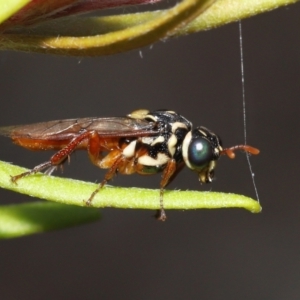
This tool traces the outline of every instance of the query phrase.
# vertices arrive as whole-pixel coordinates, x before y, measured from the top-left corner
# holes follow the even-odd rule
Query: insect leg
[[[92,201],[95,196],[99,191],[108,181],[112,179],[117,172],[119,167],[126,159],[122,153],[121,149],[119,152],[119,155],[114,158],[115,160],[112,165],[109,169],[107,173],[105,175],[104,179],[99,185],[97,189],[95,190],[94,191],[86,202],[87,207],[88,206],[91,206]]]
[[[51,157],[49,161],[43,163],[38,165],[31,170],[20,174],[15,176],[11,176],[11,181],[15,183],[21,178],[22,178],[29,175],[34,174],[50,167],[49,171],[51,175],[55,167],[61,165],[70,155],[82,141],[88,137],[89,133],[90,132],[84,132],[84,133],[78,136],[72,140],[71,141],[67,146],[60,150]]]
[[[100,168],[108,169],[103,181],[99,184],[98,188],[94,191],[86,202],[86,206],[90,206],[95,196],[104,185],[113,178],[116,173],[121,170],[122,173],[128,174],[132,168],[126,169],[130,165],[131,161],[123,155],[123,150],[119,146],[119,139],[114,140],[114,139],[109,140],[101,138],[96,131],[90,133],[87,150],[89,157],[92,163]],[[109,153],[103,157],[101,152],[109,151]],[[135,171],[133,169],[131,173]]]
[[[48,168],[52,166],[51,161],[48,161],[38,165],[31,170],[17,175],[15,176],[11,176],[11,180],[14,184],[15,183],[21,178],[29,175],[34,174],[41,171],[46,168]]]
[[[172,177],[176,171],[176,161],[173,159],[172,159],[168,161],[167,165],[164,170],[162,175],[162,179],[160,185],[160,210],[157,215],[157,219],[161,221],[165,221],[167,217],[164,209],[163,200],[164,188],[169,184],[172,179]]]

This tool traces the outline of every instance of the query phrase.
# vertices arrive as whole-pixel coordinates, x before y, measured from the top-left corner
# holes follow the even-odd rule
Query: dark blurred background
[[[299,157],[300,34],[300,3],[242,21],[243,34],[248,143],[260,149],[262,154],[251,159],[263,211],[258,215],[240,209],[200,210],[190,211],[167,211],[168,219],[165,223],[154,221],[152,211],[111,209],[102,209],[103,221],[69,229],[0,242],[0,300],[13,299],[248,299],[300,299],[300,244]],[[238,22],[217,29],[159,43],[141,50],[107,57],[81,59],[20,53],[0,52],[1,126],[86,116],[122,116],[138,108],[168,108],[179,112],[197,125],[207,126],[221,136],[226,147],[244,142]],[[234,192],[256,197],[245,155],[239,152],[235,160],[222,158],[216,171],[216,180],[209,186],[200,186],[196,175],[185,169],[169,188]],[[10,140],[1,137],[1,159],[30,168],[47,159],[51,153],[33,153],[11,144]],[[75,154],[69,167],[65,168],[63,176],[99,182],[105,173],[91,164],[84,152]],[[119,176],[113,181],[113,185],[158,188],[160,176]],[[33,201],[29,197],[1,190],[1,203]]]

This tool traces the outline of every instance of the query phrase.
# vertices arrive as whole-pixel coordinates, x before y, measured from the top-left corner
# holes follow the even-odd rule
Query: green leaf
[[[33,202],[24,204],[6,205],[0,206],[0,239],[14,238],[37,233],[65,228],[97,220],[100,216],[99,210],[94,208],[86,208],[68,205],[52,202]]]
[[[23,7],[31,1],[32,0],[0,0],[0,24],[6,20]]]
[[[133,14],[102,17],[77,17],[54,20],[31,28],[18,30],[16,34],[12,32],[3,34],[0,38],[0,49],[7,50],[15,50],[62,55],[89,56],[109,55],[142,47],[172,36],[180,36],[216,27],[296,2],[298,0],[221,0],[217,1],[209,0],[184,0],[171,9],[152,12],[146,12]]]
[[[72,36],[70,37],[50,36],[36,36],[19,34],[15,35],[11,34],[4,34],[0,38],[0,49],[9,49],[66,55],[85,56],[94,56],[106,54],[111,54],[125,51],[141,47],[154,42],[166,36],[166,34],[178,27],[180,24],[188,22],[207,9],[215,0],[184,0],[172,8],[165,11],[155,18],[128,28],[102,35],[82,37],[76,38]]]
[[[61,20],[54,20],[29,29],[25,29],[19,32],[26,34],[30,33],[33,35],[55,36],[59,31],[60,36],[72,36],[76,37],[102,35],[120,31],[152,20],[161,16],[166,11],[157,11],[99,17],[75,17],[65,18]],[[172,32],[169,36],[178,36],[185,35],[214,28],[236,21],[278,8],[279,7],[297,2],[299,0],[279,0],[275,1],[265,0],[253,0],[249,1],[243,0],[219,0],[208,8],[208,9],[185,26],[180,27]]]

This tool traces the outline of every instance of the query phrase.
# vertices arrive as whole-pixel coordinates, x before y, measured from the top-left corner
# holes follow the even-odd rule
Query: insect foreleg
[[[157,219],[161,221],[165,221],[167,217],[164,209],[163,200],[164,188],[169,184],[172,179],[172,176],[175,174],[176,170],[176,163],[175,159],[170,159],[172,160],[169,160],[164,170],[162,175],[162,179],[160,185],[160,210],[158,214],[157,215]]]

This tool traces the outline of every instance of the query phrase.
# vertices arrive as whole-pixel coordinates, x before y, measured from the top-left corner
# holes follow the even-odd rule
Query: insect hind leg
[[[44,172],[44,174],[49,175],[50,176],[53,172],[57,170],[58,166],[51,166],[47,168]],[[63,166],[61,165],[60,165],[61,167]]]
[[[49,161],[43,163],[38,165],[31,170],[12,177],[11,178],[12,182],[16,183],[18,180],[29,175],[34,174],[41,171],[45,169],[49,169],[44,172],[49,175],[60,165],[61,165],[69,158],[71,154],[76,148],[80,143],[89,137],[89,132],[84,132],[72,140],[71,140],[69,144],[60,150],[51,157]]]
[[[31,170],[17,175],[15,176],[11,176],[11,180],[14,184],[15,183],[20,179],[29,175],[34,174],[41,171],[45,169],[54,167],[51,162],[52,161],[48,161],[38,165]],[[56,169],[56,166],[55,167]]]

